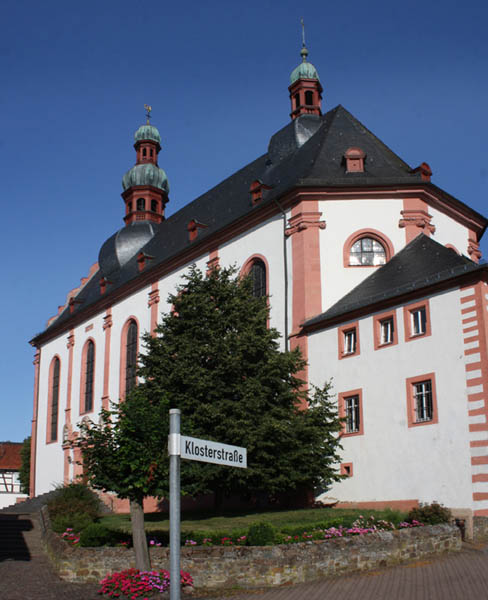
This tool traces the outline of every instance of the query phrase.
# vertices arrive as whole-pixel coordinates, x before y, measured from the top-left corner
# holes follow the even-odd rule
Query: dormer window
[[[345,152],[344,156],[346,163],[346,173],[360,172],[364,172],[364,164],[365,154],[361,148],[355,147],[351,147]]]

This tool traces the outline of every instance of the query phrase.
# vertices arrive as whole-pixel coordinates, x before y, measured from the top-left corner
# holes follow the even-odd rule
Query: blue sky
[[[483,214],[487,214],[488,170],[488,43],[486,33],[488,6],[485,1],[393,2],[380,0],[339,2],[255,1],[235,2],[213,0],[184,2],[111,0],[75,2],[19,0],[2,5],[0,45],[0,151],[4,226],[0,246],[4,259],[1,301],[3,340],[0,403],[0,440],[20,441],[29,433],[32,413],[33,350],[28,343],[95,262],[104,239],[122,226],[121,176],[134,164],[133,133],[144,120],[143,103],[153,105],[153,121],[164,139],[159,163],[167,173],[171,188],[167,214],[172,213],[266,150],[269,137],[289,121],[288,83],[291,70],[299,63],[301,16],[305,20],[309,59],[317,68],[323,85],[325,110],[342,104],[413,167],[428,161],[433,171],[433,182]],[[481,249],[488,258],[488,233]]]

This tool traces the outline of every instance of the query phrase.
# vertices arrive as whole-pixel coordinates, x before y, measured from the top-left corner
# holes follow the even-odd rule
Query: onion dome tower
[[[145,105],[147,112],[147,121],[135,133],[136,164],[123,176],[122,182],[123,190],[122,197],[125,203],[125,215],[124,220],[127,226],[139,221],[148,221],[159,224],[164,220],[164,211],[165,205],[168,200],[169,186],[166,174],[158,165],[158,154],[161,149],[161,137],[157,128],[150,123],[150,106]]]
[[[290,115],[292,120],[303,114],[321,115],[322,88],[316,68],[311,63],[307,61],[308,51],[305,45],[304,25],[302,20],[302,48],[300,53],[303,61],[293,70],[290,76],[290,84],[289,88],[291,104],[291,111]]]

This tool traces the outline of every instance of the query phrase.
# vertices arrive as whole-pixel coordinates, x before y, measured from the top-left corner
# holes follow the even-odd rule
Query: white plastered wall
[[[68,362],[69,353],[67,347],[68,331],[52,340],[42,347],[39,368],[39,386],[37,432],[36,449],[36,472],[35,491],[36,495],[49,491],[56,485],[63,482],[63,453],[61,447],[67,396]],[[60,376],[59,399],[57,441],[47,443],[47,432],[49,380],[49,371],[52,359],[57,355],[60,359]]]
[[[471,468],[469,447],[466,384],[460,314],[459,290],[453,290],[430,297],[431,336],[405,342],[403,308],[396,307],[399,344],[374,351],[372,315],[359,320],[360,356],[338,360],[338,329],[332,328],[309,336],[310,375],[312,383],[320,385],[333,377],[333,392],[337,393],[362,388],[364,434],[343,438],[342,462],[353,462],[353,476],[332,486],[328,494],[343,501],[419,500],[424,502],[439,501],[452,508],[472,508]],[[437,392],[438,423],[408,428],[407,415],[406,379],[434,372]]]
[[[93,409],[88,416],[97,421],[97,417],[102,405],[104,366],[105,340],[105,333],[103,329],[103,319],[104,313],[97,315],[83,323],[74,329],[73,365],[72,380],[71,405],[71,418],[73,429],[78,429],[77,424],[81,421],[82,415],[80,409],[84,407],[84,392],[81,388],[83,353],[86,342],[89,338],[94,342],[95,348]]]
[[[319,209],[322,213],[321,219],[326,220],[326,230],[320,230],[320,253],[322,280],[322,311],[326,310],[367,277],[375,271],[376,267],[344,267],[343,254],[344,245],[349,236],[357,231],[370,228],[385,234],[393,245],[395,254],[405,246],[405,231],[397,226],[403,209],[403,201],[399,199],[349,199],[347,200],[329,200],[319,202]]]
[[[459,223],[449,216],[438,210],[429,206],[428,210],[432,218],[431,223],[436,226],[436,231],[431,237],[436,241],[443,245],[450,244],[454,246],[462,254],[468,257],[467,250],[468,239],[469,231],[465,226]]]
[[[236,265],[240,269],[250,257],[256,254],[262,255],[268,263],[268,272],[270,303],[270,325],[278,330],[284,336],[284,301],[285,293],[283,247],[283,221],[281,213],[240,235],[219,247],[220,264],[224,266]],[[288,265],[291,266],[291,245],[288,238]],[[291,279],[289,279],[289,296],[291,296]],[[283,343],[283,336],[279,342]]]

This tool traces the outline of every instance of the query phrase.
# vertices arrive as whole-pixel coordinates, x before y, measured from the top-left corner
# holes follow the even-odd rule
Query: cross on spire
[[[152,108],[150,105],[146,104],[144,104],[144,107],[146,111],[146,124],[149,125],[150,123],[151,114]]]
[[[303,18],[301,18],[302,34],[302,47],[304,47],[306,46],[305,39],[305,27]]]

